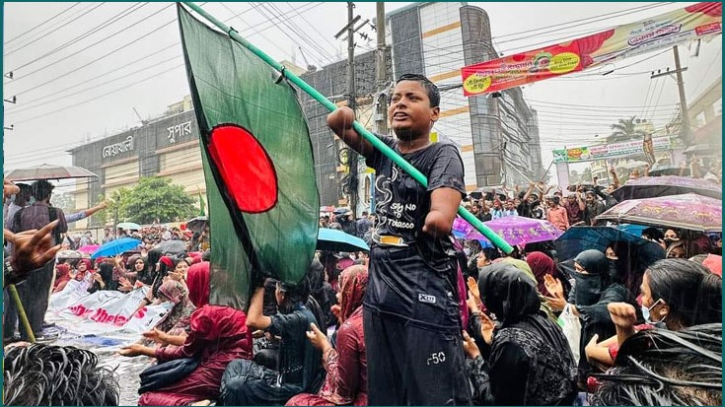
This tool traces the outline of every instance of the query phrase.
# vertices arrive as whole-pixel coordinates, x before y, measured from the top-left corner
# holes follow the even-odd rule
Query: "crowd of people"
[[[455,240],[451,233],[457,209],[467,196],[463,180],[463,163],[454,145],[429,142],[429,133],[440,112],[440,96],[435,85],[421,75],[405,75],[397,81],[388,112],[396,137],[377,136],[428,177],[427,188],[413,181],[352,128],[355,112],[342,106],[328,117],[328,125],[342,140],[365,157],[385,191],[377,190],[375,215],[353,222],[350,213],[322,215],[319,226],[340,229],[371,242],[370,253],[317,252],[304,278],[295,285],[256,275],[249,288],[251,295],[246,311],[210,303],[210,251],[194,247],[172,256],[156,248],[92,262],[83,259],[57,265],[56,291],[71,279],[89,279],[89,290],[149,290],[139,306],[163,302],[174,304],[163,321],[119,352],[125,357],[150,357],[157,363],[142,372],[139,405],[493,405],[722,405],[722,308],[721,249],[704,236],[654,225],[642,232],[642,237],[662,245],[667,255],[639,270],[628,266],[623,248],[613,245],[605,250],[583,249],[572,258],[559,258],[551,244],[531,244],[509,250],[481,247],[479,242]],[[98,367],[94,353],[72,348],[36,344],[8,349],[5,362],[5,404],[113,405],[118,402],[118,383],[112,373]],[[546,218],[562,230],[584,224],[590,226],[611,202],[609,192],[596,187],[574,186],[565,198],[560,190],[548,197],[549,188],[533,184],[510,199],[494,193],[465,203],[482,222],[512,215]],[[58,219],[42,219],[47,225],[18,234],[7,231],[4,239],[12,244],[10,282],[28,284],[36,269],[50,261],[59,247],[52,234],[61,224]],[[38,377],[49,378],[35,387],[31,381]],[[52,364],[37,363],[41,357],[52,359]]]

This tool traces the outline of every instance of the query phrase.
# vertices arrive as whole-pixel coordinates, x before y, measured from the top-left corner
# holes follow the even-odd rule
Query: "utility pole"
[[[684,82],[682,72],[687,71],[688,67],[682,68],[681,66],[678,49],[678,45],[673,47],[675,63],[675,70],[670,71],[669,67],[665,72],[658,71],[655,75],[654,71],[649,79],[654,79],[663,76],[674,74],[676,74],[679,94],[682,125],[681,137],[685,145],[689,145],[691,141],[690,138],[690,122],[688,108],[684,86]]]
[[[385,90],[387,86],[386,76],[385,33],[386,22],[385,19],[385,9],[384,2],[381,1],[376,3],[376,26],[377,42],[376,65],[376,89],[377,93],[376,100],[376,105],[377,109],[375,118],[376,126],[376,131],[380,134],[388,134],[388,125],[387,115],[388,99]],[[375,213],[375,194],[376,176],[373,172],[371,175],[371,190],[370,214]]]
[[[673,49],[675,61],[675,71],[677,75],[677,82],[679,93],[683,130],[682,128],[681,136],[685,144],[689,146],[690,140],[690,124],[688,108],[685,91],[681,65],[678,50],[678,46],[674,46]]]
[[[348,107],[356,113],[356,97],[355,76],[354,53],[355,44],[354,37],[355,32],[354,21],[354,8],[355,6],[353,2],[348,2],[348,27],[347,25],[348,42]],[[349,167],[348,182],[350,205],[353,221],[357,220],[358,192],[358,166],[359,156],[354,150],[350,149],[350,153],[348,163]]]
[[[385,30],[385,11],[384,2],[376,2],[376,24],[377,42],[376,65],[377,99],[377,114],[375,119],[377,126],[377,132],[381,134],[387,134],[388,130],[387,125],[387,96],[384,91],[387,85],[386,79]]]

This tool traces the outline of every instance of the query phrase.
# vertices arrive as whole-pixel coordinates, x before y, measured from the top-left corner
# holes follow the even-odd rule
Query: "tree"
[[[153,177],[142,177],[136,186],[129,190],[123,190],[115,191],[112,197],[118,206],[119,215],[117,221],[129,221],[141,224],[149,224],[157,221],[162,223],[185,220],[195,215],[198,211],[195,205],[195,200],[186,194],[183,186],[171,184],[171,180],[167,178]],[[109,210],[106,214],[113,216],[113,211]]]
[[[632,116],[631,118],[627,119],[619,119],[617,123],[611,125],[611,129],[614,131],[607,137],[607,143],[615,143],[624,141],[628,141],[634,138],[643,136],[642,132],[636,129],[636,124],[635,122],[636,116]]]

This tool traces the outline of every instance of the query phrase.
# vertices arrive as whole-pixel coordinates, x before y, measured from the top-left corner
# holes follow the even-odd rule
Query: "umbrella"
[[[188,221],[186,225],[187,229],[192,231],[195,232],[201,232],[208,223],[208,217],[206,216],[199,216]]]
[[[91,258],[95,259],[99,257],[111,257],[138,248],[139,245],[141,245],[141,241],[136,239],[130,238],[123,238],[121,239],[114,240],[103,245],[95,252],[92,254]]]
[[[632,294],[638,295],[644,273],[651,264],[666,257],[666,251],[658,244],[634,235],[612,227],[572,227],[555,242],[558,258],[569,260],[577,256],[582,251],[592,249],[606,252],[607,247],[612,247],[618,258],[614,262],[616,273],[614,277],[628,288]]]
[[[38,166],[22,169],[13,170],[5,178],[11,181],[44,180],[56,179],[85,178],[99,177],[97,175],[81,167],[67,166],[60,166],[47,164],[43,164]]]
[[[699,195],[718,199],[722,199],[722,191],[721,186],[707,180],[687,177],[673,176],[660,176],[658,177],[644,177],[630,180],[624,185],[616,190],[612,193],[613,197],[622,202],[627,200],[648,198],[695,193]]]
[[[649,225],[657,227],[670,227],[703,232],[722,232],[722,200],[690,193],[686,194],[661,197],[630,200],[619,203],[597,217],[596,221],[612,221],[616,223],[625,223]]]
[[[333,211],[334,214],[337,215],[342,215],[350,211],[350,209],[348,208],[344,208],[338,208]]]
[[[571,259],[575,257],[584,250],[593,249],[605,252],[607,247],[615,243],[624,244],[630,248],[641,262],[647,266],[657,261],[665,258],[665,250],[659,245],[653,242],[643,239],[640,237],[612,227],[600,226],[602,227],[573,227],[568,230],[555,241],[555,245],[557,250],[557,256],[561,259]],[[633,252],[630,250],[630,257]]]
[[[179,240],[170,240],[159,243],[155,248],[155,249],[165,254],[169,254],[176,255],[186,252],[187,246],[186,242]]]
[[[685,168],[683,172],[679,167],[670,166],[668,167],[660,167],[653,169],[648,172],[649,177],[656,177],[668,175],[679,176],[682,171],[682,176],[690,176],[690,168]]]
[[[87,254],[89,255],[97,251],[101,246],[102,245],[86,245],[79,248],[78,251],[79,252],[83,254]]]
[[[56,259],[79,259],[83,257],[81,253],[82,252],[71,250],[62,250],[64,251],[59,251],[56,255]]]
[[[511,245],[520,245],[528,243],[534,243],[554,240],[561,236],[562,232],[548,221],[531,218],[516,216],[510,216],[483,223],[487,226]],[[465,239],[489,241],[463,219],[458,216],[454,222],[453,230],[455,235],[463,236]]]
[[[341,231],[325,228],[320,228],[318,234],[317,249],[319,250],[348,252],[365,251],[370,251],[369,246],[361,239],[343,232]]]
[[[116,228],[120,228],[126,230],[141,230],[141,226],[135,223],[129,222],[125,222],[123,223],[119,223]]]

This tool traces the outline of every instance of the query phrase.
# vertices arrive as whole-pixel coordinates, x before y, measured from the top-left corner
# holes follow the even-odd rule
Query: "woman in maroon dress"
[[[312,330],[307,335],[312,344],[323,352],[323,363],[327,374],[325,383],[318,394],[300,394],[290,399],[286,405],[291,406],[351,405],[364,406],[368,405],[367,395],[367,364],[363,331],[362,304],[368,280],[368,273],[367,266],[361,265],[354,265],[344,270],[339,277],[340,287],[338,298],[340,305],[339,316],[340,328],[337,334],[336,349],[333,349],[324,333],[312,323]]]
[[[135,356],[144,355],[157,358],[161,362],[184,358],[200,357],[199,366],[191,373],[172,385],[153,391],[144,393],[139,400],[139,405],[188,405],[201,400],[218,398],[221,379],[228,363],[236,359],[252,359],[252,336],[246,325],[246,313],[229,307],[208,305],[210,286],[208,261],[193,266],[188,270],[187,281],[190,301],[198,308],[191,315],[188,336],[172,336],[156,330],[144,334],[147,338],[154,339],[157,343],[177,345],[171,348],[165,347],[152,348],[136,344],[123,348],[120,353],[125,356]]]

